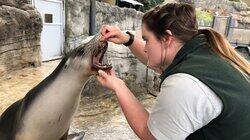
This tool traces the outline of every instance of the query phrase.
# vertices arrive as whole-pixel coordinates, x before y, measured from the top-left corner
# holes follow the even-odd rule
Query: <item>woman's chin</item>
[[[163,70],[159,67],[158,66],[154,66],[148,65],[148,68],[152,69],[153,71],[159,74],[162,74]]]

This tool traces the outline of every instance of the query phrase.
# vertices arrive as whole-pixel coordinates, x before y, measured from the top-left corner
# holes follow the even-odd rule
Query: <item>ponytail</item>
[[[200,29],[199,32],[206,35],[211,46],[213,51],[219,55],[219,56],[228,61],[238,70],[246,77],[249,78],[250,70],[250,66],[249,62],[238,53],[230,44],[224,37],[217,32],[212,29],[208,28],[209,29]]]

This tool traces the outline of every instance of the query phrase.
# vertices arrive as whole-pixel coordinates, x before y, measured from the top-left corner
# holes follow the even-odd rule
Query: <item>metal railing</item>
[[[236,48],[236,50],[239,49],[243,49],[245,53],[248,53],[248,60],[250,57],[250,28],[248,24],[243,22],[244,23],[239,24],[237,20],[234,19],[230,16],[214,16],[212,22],[208,24],[201,24],[202,22],[202,20],[198,20],[199,29],[200,28],[212,28],[214,29],[226,37],[232,46]]]
[[[209,27],[214,29],[226,37],[229,41],[231,43],[235,45],[245,46],[250,47],[250,26],[249,28],[245,22],[242,26],[237,25],[238,21],[234,19],[230,16],[214,16],[214,17],[211,23],[205,25],[199,23],[202,23],[202,20],[198,20],[199,29],[200,28],[205,28]]]

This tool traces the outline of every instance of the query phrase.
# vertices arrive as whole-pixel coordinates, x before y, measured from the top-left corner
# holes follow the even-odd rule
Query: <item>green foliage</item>
[[[241,2],[241,0],[228,0],[230,1],[237,2]]]
[[[205,26],[208,26],[212,24],[213,20],[213,14],[209,12],[201,10],[196,10],[196,14],[198,22],[199,21],[203,21]]]
[[[163,3],[165,1],[163,0],[137,0],[140,2],[144,4],[143,10],[142,11],[144,12],[154,7],[159,4]]]

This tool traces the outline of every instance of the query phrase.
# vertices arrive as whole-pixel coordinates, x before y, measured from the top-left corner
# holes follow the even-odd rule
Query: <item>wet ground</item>
[[[78,111],[76,113],[74,119],[72,123],[72,127],[84,131],[85,135],[84,139],[89,140],[136,140],[138,139],[130,128],[118,105],[116,97],[112,94],[105,95],[96,96],[88,97],[82,97],[81,100]],[[27,68],[18,71],[12,72],[5,76],[0,78],[0,113],[1,115],[6,108],[17,100],[25,96],[25,95],[30,89],[38,84],[42,80],[51,73],[60,61],[61,60],[52,61],[43,63],[41,67],[37,68]],[[146,108],[150,110],[150,108],[154,103],[154,98],[150,96],[144,95],[138,97],[140,101],[144,104]]]

